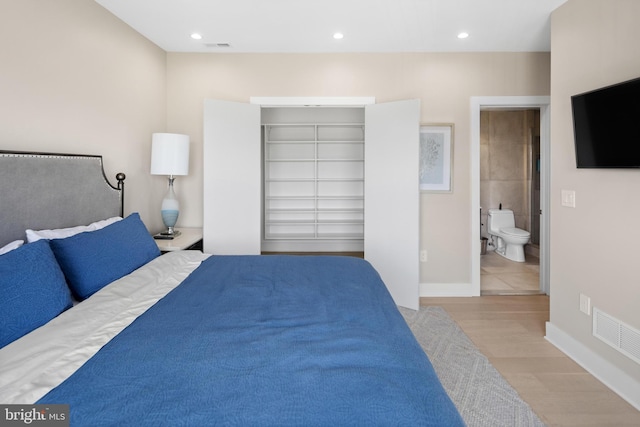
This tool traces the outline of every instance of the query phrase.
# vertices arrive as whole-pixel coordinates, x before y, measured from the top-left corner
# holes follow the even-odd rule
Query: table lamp
[[[164,225],[168,228],[159,235],[168,238],[176,237],[181,233],[174,229],[176,223],[179,215],[179,202],[176,196],[173,185],[175,176],[188,175],[189,163],[189,136],[180,134],[166,133],[152,133],[151,175],[167,175],[169,184],[167,193],[162,202],[161,209],[161,213]]]

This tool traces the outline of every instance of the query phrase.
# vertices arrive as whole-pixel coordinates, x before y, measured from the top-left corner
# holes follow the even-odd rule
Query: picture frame
[[[421,192],[452,193],[453,150],[454,132],[454,124],[425,124],[420,126],[419,177],[419,187]]]

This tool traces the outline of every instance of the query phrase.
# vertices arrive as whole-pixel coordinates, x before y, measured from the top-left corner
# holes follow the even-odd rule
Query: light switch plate
[[[568,207],[575,208],[575,191],[571,190],[562,190],[561,195],[562,193],[562,206]]]

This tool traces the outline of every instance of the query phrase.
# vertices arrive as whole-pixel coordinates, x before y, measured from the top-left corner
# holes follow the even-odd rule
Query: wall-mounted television
[[[571,97],[573,117],[576,163],[578,168],[640,168],[640,78],[627,81],[580,94]]]

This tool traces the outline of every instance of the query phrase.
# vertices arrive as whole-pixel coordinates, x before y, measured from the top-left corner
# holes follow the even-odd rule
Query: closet
[[[376,104],[369,98],[251,98],[251,104],[207,99],[204,108],[203,173],[203,232],[206,252],[216,255],[290,251],[317,252],[364,251],[364,257],[377,269],[397,304],[417,310],[419,302],[419,219],[418,152],[420,105],[418,99]]]
[[[261,248],[263,252],[364,252],[364,168],[365,132],[363,107],[265,107],[261,109],[263,160],[263,238]]]

